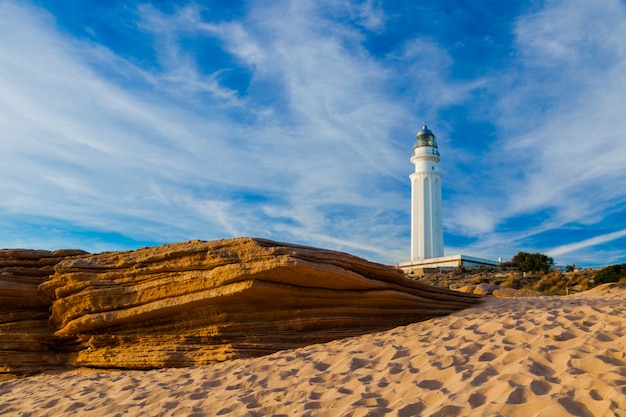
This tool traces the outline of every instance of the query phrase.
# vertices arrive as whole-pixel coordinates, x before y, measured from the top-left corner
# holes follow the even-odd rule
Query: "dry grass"
[[[587,290],[595,286],[593,277],[597,271],[592,269],[588,269],[571,272],[554,271],[547,273],[524,273],[512,270],[504,271],[491,268],[480,269],[482,270],[466,271],[457,270],[449,272],[442,272],[434,274],[429,274],[415,278],[420,281],[439,286],[448,287],[453,284],[471,284],[488,283],[507,288],[532,290],[544,293],[548,295],[564,295]]]

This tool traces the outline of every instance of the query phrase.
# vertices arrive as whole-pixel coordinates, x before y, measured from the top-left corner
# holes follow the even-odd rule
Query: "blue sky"
[[[344,251],[391,265],[409,258],[411,153],[415,135],[425,120],[436,135],[442,157],[445,253],[508,259],[519,251],[549,253],[558,263],[597,266],[626,262],[626,3],[622,0],[503,1],[305,1],[174,1],[0,0],[0,246],[52,249],[73,247],[98,252],[187,240],[253,236]]]

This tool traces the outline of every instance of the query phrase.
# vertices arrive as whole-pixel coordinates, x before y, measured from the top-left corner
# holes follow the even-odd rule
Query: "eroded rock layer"
[[[59,362],[55,349],[54,331],[49,320],[49,313],[52,303],[37,287],[54,273],[54,265],[67,258],[87,253],[76,250],[66,250],[52,251],[17,249],[0,249],[0,373],[14,373],[36,371],[55,365]]]
[[[0,374],[33,373],[56,367],[132,368],[137,369],[195,365],[268,354],[276,351],[394,327],[450,313],[481,301],[479,297],[416,282],[391,268],[343,253],[258,239],[240,238],[210,242],[194,241],[130,251],[91,255],[75,250],[58,251],[0,250]]]
[[[52,300],[51,319],[58,345],[69,365],[106,368],[150,368],[204,364],[231,359],[263,355],[277,351],[393,327],[450,313],[477,303],[479,298],[406,279],[401,272],[344,253],[250,238],[239,238],[208,242],[194,241],[124,252],[106,253],[65,260],[57,265],[55,274],[40,286],[40,291]]]

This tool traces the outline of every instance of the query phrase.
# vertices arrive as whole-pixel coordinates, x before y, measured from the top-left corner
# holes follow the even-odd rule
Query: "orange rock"
[[[69,258],[57,264],[53,275],[39,286],[39,290],[52,304],[50,318],[54,331],[54,349],[68,366],[143,369],[204,364],[233,359],[264,355],[278,351],[394,327],[447,314],[481,302],[479,297],[421,283],[408,279],[399,271],[344,253],[260,239],[238,238],[208,242],[193,241],[140,249],[135,251],[115,252]]]
[[[20,249],[0,249],[0,373],[27,373],[41,370],[59,363],[59,357],[51,347],[55,344],[52,327],[49,321],[49,313],[52,303],[37,289],[54,271],[54,265],[68,257],[87,253],[75,250],[48,251]]]

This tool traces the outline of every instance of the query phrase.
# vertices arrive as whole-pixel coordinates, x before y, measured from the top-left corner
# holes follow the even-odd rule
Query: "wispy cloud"
[[[405,151],[389,133],[397,126],[413,119],[406,103],[386,93],[389,86],[396,84],[397,74],[358,45],[363,35],[356,29],[330,20],[314,2],[282,2],[268,8],[254,5],[242,21],[212,20],[211,13],[195,5],[178,8],[170,15],[145,5],[137,9],[138,29],[151,35],[158,68],[143,68],[97,43],[69,38],[58,31],[44,10],[3,2],[3,14],[14,16],[1,24],[2,38],[15,40],[1,48],[0,88],[7,93],[1,103],[5,133],[2,167],[2,192],[13,197],[1,203],[5,213],[66,220],[79,227],[119,232],[141,239],[168,240],[194,237],[217,238],[225,235],[248,234],[337,245],[341,248],[372,251],[378,258],[402,251],[404,243],[395,238],[406,233],[398,218],[406,217],[404,188],[389,188],[389,182],[404,183],[397,166],[407,165]],[[207,69],[182,44],[192,36],[198,43],[218,41],[222,52],[234,58],[226,67]],[[241,65],[249,70],[247,91],[228,89],[221,74]],[[366,4],[358,13],[364,28],[379,29],[382,15]],[[118,85],[112,75],[136,82],[128,89],[126,81]],[[279,100],[266,101],[267,94],[278,94]],[[430,46],[428,54],[433,59],[438,48]]]
[[[625,203],[626,122],[621,120],[626,96],[625,8],[623,2],[552,2],[519,17],[509,25],[511,40],[505,65],[483,71],[460,71],[458,55],[467,45],[494,41],[485,36],[460,44],[421,27],[396,27],[416,17],[442,17],[442,10],[422,5],[399,10],[377,1],[319,2],[301,1],[247,2],[244,8],[228,15],[200,3],[175,3],[169,7],[141,4],[124,8],[124,19],[106,21],[122,42],[104,42],[95,26],[79,36],[61,28],[50,11],[23,2],[1,1],[0,43],[0,192],[10,197],[0,200],[0,228],[5,231],[1,246],[33,244],[32,233],[20,237],[15,225],[42,224],[46,242],[62,242],[62,229],[86,231],[68,245],[101,249],[103,243],[96,233],[110,233],[143,243],[243,235],[263,236],[344,250],[387,262],[403,259],[408,251],[410,155],[413,137],[422,120],[434,121],[442,152],[447,195],[444,208],[446,233],[451,239],[448,249],[487,257],[511,254],[527,246],[542,248],[565,247],[569,242],[550,243],[544,236],[569,224],[594,227]],[[460,132],[454,128],[466,116],[488,126],[490,130]],[[445,16],[446,27],[460,28],[471,9]],[[597,235],[611,234],[605,224]],[[460,37],[477,35],[460,31]]]
[[[555,257],[570,253],[571,252],[577,251],[609,242],[622,238],[626,236],[626,230],[619,230],[621,231],[614,232],[573,243],[568,244],[557,247],[548,251],[548,254],[553,257]]]
[[[497,98],[492,115],[494,124],[500,127],[499,140],[490,153],[481,156],[493,169],[480,172],[491,176],[491,180],[474,179],[485,186],[485,194],[470,193],[456,201],[453,226],[472,233],[483,233],[488,241],[498,240],[497,235],[509,237],[501,227],[515,217],[535,215],[535,222],[526,222],[526,230],[504,244],[514,249],[533,236],[569,224],[597,225],[612,208],[626,204],[626,168],[620,161],[626,160],[626,143],[622,139],[626,133],[626,121],[622,116],[626,105],[626,50],[622,41],[626,36],[626,7],[621,1],[594,2],[551,2],[544,8],[518,18],[515,28],[517,57],[501,77],[489,86]],[[473,216],[472,211],[483,214]]]

